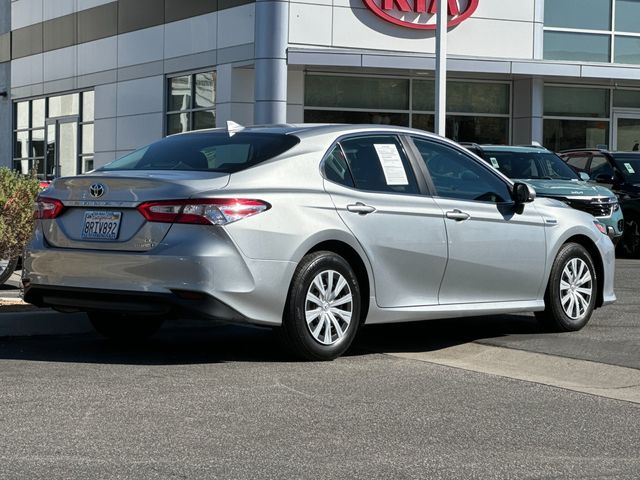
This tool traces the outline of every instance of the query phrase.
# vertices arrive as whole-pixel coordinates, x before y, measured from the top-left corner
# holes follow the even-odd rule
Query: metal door
[[[627,112],[614,112],[613,133],[613,150],[624,151],[636,151],[640,150],[640,111],[631,111]]]

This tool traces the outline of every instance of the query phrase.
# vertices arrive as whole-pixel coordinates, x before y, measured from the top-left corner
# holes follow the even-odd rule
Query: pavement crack
[[[276,380],[275,386],[280,387],[281,387],[292,392],[310,399],[312,399],[316,398],[315,396],[301,391],[287,385],[283,383],[278,380]]]

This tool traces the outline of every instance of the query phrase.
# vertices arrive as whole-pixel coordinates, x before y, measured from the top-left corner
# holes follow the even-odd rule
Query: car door
[[[365,251],[373,270],[376,301],[380,307],[398,307],[436,305],[438,301],[438,293],[447,261],[447,247],[443,212],[432,197],[423,195],[403,144],[397,135],[377,134],[343,138],[332,149],[323,162],[326,190],[330,195],[341,218]]]
[[[524,301],[537,299],[543,280],[546,264],[546,242],[544,221],[533,203],[521,205],[517,209],[512,201],[509,184],[487,166],[455,147],[430,138],[412,137],[417,150],[424,163],[426,174],[435,194],[435,199],[444,212],[448,242],[449,258],[439,295],[439,304]]]

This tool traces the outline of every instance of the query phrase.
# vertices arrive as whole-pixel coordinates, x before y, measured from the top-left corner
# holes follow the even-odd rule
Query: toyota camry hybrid
[[[132,340],[152,334],[167,317],[189,315],[226,321],[277,327],[292,350],[305,359],[331,360],[347,350],[361,325],[531,311],[550,328],[565,331],[579,330],[588,322],[594,309],[613,302],[614,248],[604,226],[592,216],[550,198],[535,198],[535,190],[523,183],[514,183],[471,153],[451,141],[420,131],[401,127],[329,125],[285,125],[245,128],[232,124],[227,128],[169,136],[86,175],[56,179],[36,200],[36,231],[24,258],[25,301],[67,312],[86,311],[97,331],[113,339]]]

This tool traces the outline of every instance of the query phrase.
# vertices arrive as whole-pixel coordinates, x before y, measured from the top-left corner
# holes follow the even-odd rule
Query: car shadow
[[[130,345],[120,345],[112,343],[93,333],[54,336],[0,338],[0,359],[97,364],[164,365],[180,365],[237,362],[299,362],[287,350],[272,329],[215,324],[203,322],[168,323],[152,338]],[[357,357],[374,353],[427,352],[480,340],[515,335],[543,333],[532,315],[503,315],[499,316],[441,320],[396,324],[364,326],[345,357]]]
[[[84,363],[147,365],[181,365],[232,362],[284,362],[293,360],[284,350],[280,348],[271,329],[223,325],[212,323],[199,322],[182,325],[178,322],[169,322],[159,332],[149,339],[129,344],[119,344],[107,340],[96,333],[23,337],[9,337],[0,339],[0,359]]]

